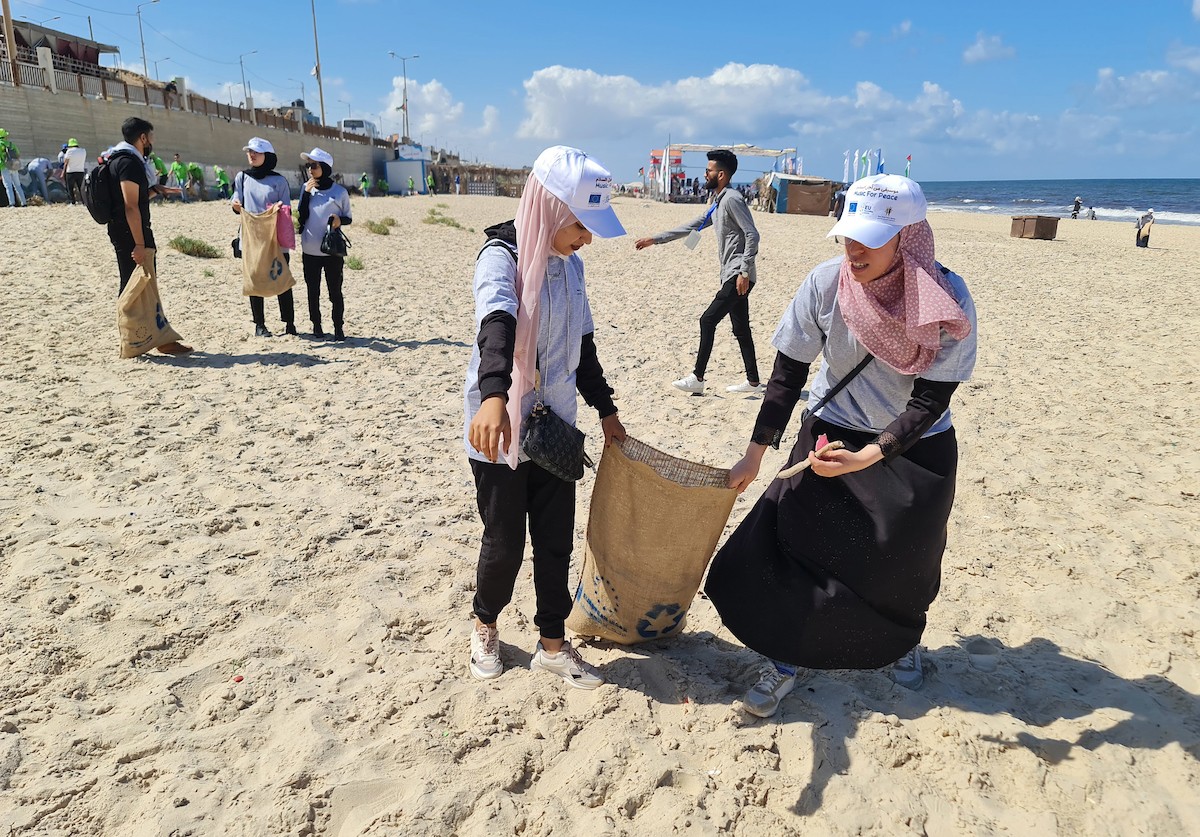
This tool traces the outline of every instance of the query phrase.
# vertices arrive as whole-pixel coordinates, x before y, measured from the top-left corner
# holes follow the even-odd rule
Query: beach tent
[[[766,188],[775,190],[775,212],[782,214],[800,214],[825,216],[829,214],[835,193],[842,185],[840,181],[833,181],[818,177],[771,172],[766,175],[765,182]]]

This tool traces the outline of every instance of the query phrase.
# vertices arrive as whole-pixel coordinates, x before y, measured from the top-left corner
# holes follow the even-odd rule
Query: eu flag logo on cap
[[[589,197],[589,204],[594,204],[599,205],[601,202],[601,195],[593,193]]]

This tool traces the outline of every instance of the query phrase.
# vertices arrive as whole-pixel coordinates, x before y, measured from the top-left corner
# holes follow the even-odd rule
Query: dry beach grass
[[[927,684],[919,693],[897,688],[883,672],[817,672],[771,721],[751,721],[735,705],[759,661],[731,638],[706,600],[696,600],[684,637],[657,646],[588,648],[610,683],[594,693],[566,692],[555,678],[526,670],[532,648],[532,586],[525,571],[500,636],[510,668],[496,682],[475,683],[466,672],[465,651],[479,529],[462,443],[461,388],[473,336],[471,265],[485,226],[514,215],[515,200],[451,196],[436,199],[461,226],[423,223],[433,199],[354,199],[353,252],[365,269],[346,272],[347,343],[292,337],[254,339],[237,263],[227,255],[235,219],[222,204],[155,207],[157,240],[186,235],[220,247],[222,259],[202,261],[160,246],[159,279],[168,316],[196,355],[118,360],[115,328],[116,268],[105,234],[76,207],[4,210],[1,451],[5,476],[0,501],[0,831],[21,834],[547,835],[552,834],[1193,834],[1200,830],[1200,641],[1196,640],[1200,519],[1200,328],[1193,285],[1200,272],[1200,228],[1156,226],[1150,250],[1134,249],[1132,225],[1062,221],[1056,242],[1010,239],[1006,217],[933,214],[940,259],[968,279],[980,312],[980,363],[953,403],[962,457],[941,595],[929,614]],[[693,210],[621,198],[616,207],[631,235],[584,251],[600,355],[629,432],[669,453],[727,467],[743,451],[759,402],[723,393],[740,376],[737,348],[723,326],[709,374],[716,396],[688,398],[667,383],[690,369],[698,315],[715,289],[713,242],[633,252],[632,238],[672,226]],[[764,369],[774,324],[809,267],[836,253],[823,218],[758,215],[763,241],[752,314]],[[762,477],[734,507],[732,527],[765,487]],[[584,477],[576,526],[581,544],[592,477]],[[395,217],[389,236],[368,234],[365,223]],[[583,414],[594,455],[598,422]],[[764,476],[783,462],[783,452],[768,455]]]

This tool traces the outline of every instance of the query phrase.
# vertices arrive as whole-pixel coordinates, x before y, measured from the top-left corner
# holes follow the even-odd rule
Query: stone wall
[[[120,124],[131,115],[148,119],[155,127],[154,149],[169,164],[174,153],[179,152],[184,161],[194,161],[209,167],[218,163],[231,174],[247,166],[242,148],[251,136],[262,136],[272,143],[279,157],[279,171],[295,183],[300,153],[318,145],[334,155],[336,171],[343,174],[348,185],[356,182],[363,171],[371,171],[376,178],[383,176],[385,160],[389,155],[386,149],[333,139],[311,137],[302,134],[179,111],[89,98],[73,93],[53,93],[39,88],[0,86],[0,127],[6,128],[26,161],[38,155],[54,160],[66,139],[76,137],[93,162],[97,154],[121,140]]]

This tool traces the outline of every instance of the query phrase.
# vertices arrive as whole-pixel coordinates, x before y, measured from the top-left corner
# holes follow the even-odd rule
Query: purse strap
[[[843,378],[824,396],[820,399],[815,407],[807,410],[807,415],[811,415],[815,414],[852,381],[873,359],[873,355],[868,353],[857,365],[850,373]]]

